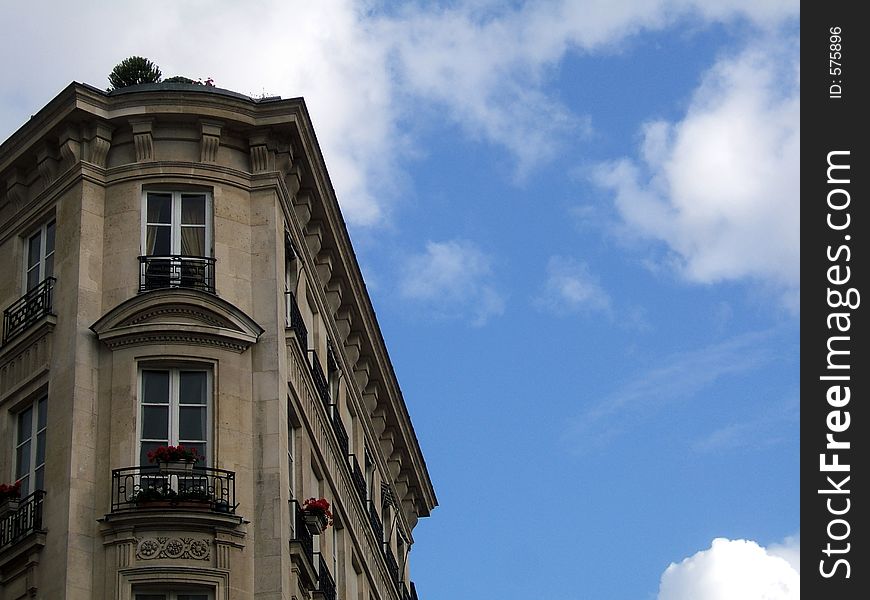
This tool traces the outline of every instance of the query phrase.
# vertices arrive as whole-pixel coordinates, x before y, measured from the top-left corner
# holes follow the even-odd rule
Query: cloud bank
[[[657,600],[800,600],[799,548],[799,536],[795,536],[778,545],[765,549],[752,540],[715,538],[710,548],[669,566],[662,575]]]

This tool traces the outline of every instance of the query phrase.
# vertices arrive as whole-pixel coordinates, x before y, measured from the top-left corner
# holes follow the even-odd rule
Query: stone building
[[[148,84],[107,92],[73,82],[0,146],[0,307],[5,308],[0,356],[0,483],[22,482],[19,501],[0,501],[0,598],[167,600],[281,599],[404,600],[417,597],[407,566],[415,524],[437,505],[435,493],[397,381],[303,100],[249,97],[212,87],[182,84]],[[182,445],[203,457],[193,466],[148,461],[156,447]],[[325,498],[330,504],[334,522],[322,531],[302,505],[307,498]]]

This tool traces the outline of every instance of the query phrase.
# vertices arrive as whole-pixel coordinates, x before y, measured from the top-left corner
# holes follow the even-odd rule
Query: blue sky
[[[682,0],[398,3],[327,0],[317,3],[152,2],[134,6],[45,7],[22,3],[4,10],[17,27],[0,41],[2,81],[27,81],[0,91],[0,137],[4,138],[73,79],[102,87],[112,66],[132,53],[148,56],[169,76],[212,77],[218,86],[246,93],[306,98],[441,505],[416,528],[411,568],[422,599],[555,597],[582,600],[725,600],[798,599],[799,484],[799,87],[798,2]],[[83,36],[80,29],[96,21],[125,36]]]

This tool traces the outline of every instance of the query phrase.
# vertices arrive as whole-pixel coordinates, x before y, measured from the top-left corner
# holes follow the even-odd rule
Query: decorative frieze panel
[[[45,326],[37,330],[31,342],[26,340],[19,346],[15,346],[11,352],[4,355],[0,361],[0,398],[36,376],[48,370],[51,353],[51,338],[49,334],[53,326],[53,322],[47,322]]]
[[[137,559],[141,560],[164,559],[179,559],[207,561],[211,559],[211,540],[203,538],[181,537],[147,537],[137,540],[136,555]]]

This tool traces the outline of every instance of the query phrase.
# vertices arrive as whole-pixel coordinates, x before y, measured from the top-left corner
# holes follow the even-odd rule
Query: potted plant
[[[332,515],[329,509],[329,502],[323,498],[316,499],[312,497],[304,501],[302,508],[302,516],[305,526],[312,535],[320,535],[332,522]]]
[[[186,448],[182,445],[176,446],[161,446],[152,451],[147,454],[148,459],[152,464],[156,463],[160,469],[161,473],[179,473],[188,474],[192,473],[194,465],[201,458],[195,448]]]
[[[0,515],[4,514],[8,512],[13,512],[17,510],[19,505],[21,481],[19,480],[12,484],[0,484]]]

